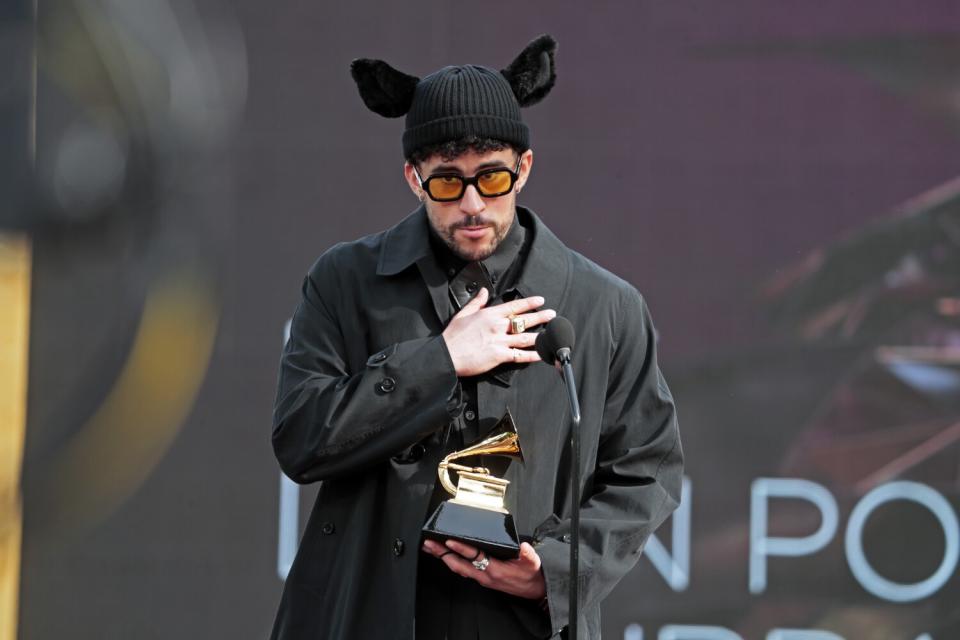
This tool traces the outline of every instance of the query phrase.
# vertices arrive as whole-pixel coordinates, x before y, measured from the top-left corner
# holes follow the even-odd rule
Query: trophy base
[[[442,542],[450,538],[478,548],[489,556],[499,559],[513,559],[519,556],[519,537],[511,514],[474,507],[450,501],[445,501],[439,505],[423,527],[422,532],[425,538]]]

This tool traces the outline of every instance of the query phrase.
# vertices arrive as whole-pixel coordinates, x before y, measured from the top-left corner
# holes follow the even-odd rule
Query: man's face
[[[467,261],[483,260],[493,254],[499,244],[506,236],[514,220],[516,193],[525,182],[532,165],[532,151],[528,150],[520,157],[519,177],[512,191],[500,197],[482,197],[473,185],[467,186],[463,196],[458,200],[449,202],[436,202],[423,193],[414,168],[409,164],[405,164],[405,177],[414,193],[424,198],[427,215],[433,229],[455,254]],[[452,160],[445,160],[438,154],[430,157],[418,165],[419,172],[424,180],[435,174],[456,174],[466,177],[471,177],[481,170],[492,168],[516,169],[518,161],[517,153],[510,148],[479,154],[471,150]]]

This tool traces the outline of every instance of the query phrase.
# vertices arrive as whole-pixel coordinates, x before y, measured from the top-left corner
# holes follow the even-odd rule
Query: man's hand
[[[484,288],[453,317],[442,334],[458,376],[463,377],[478,375],[490,370],[504,362],[535,362],[541,359],[533,348],[537,333],[529,332],[514,334],[508,333],[511,317],[521,318],[527,328],[547,322],[557,316],[553,309],[533,311],[544,304],[544,298],[536,296],[516,300],[484,308],[489,296],[488,289]]]
[[[523,598],[540,599],[546,595],[545,579],[540,569],[542,561],[531,545],[525,542],[521,543],[519,558],[506,561],[490,558],[485,571],[478,570],[472,563],[472,559],[482,559],[486,555],[474,547],[449,539],[445,546],[427,539],[422,546],[424,551],[442,560],[450,570],[461,576],[473,579],[483,586]]]

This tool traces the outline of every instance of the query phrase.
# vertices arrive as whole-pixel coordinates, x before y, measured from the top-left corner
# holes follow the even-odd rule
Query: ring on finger
[[[477,560],[480,556],[483,550],[479,549],[478,548],[476,553],[473,557],[468,559],[469,561],[473,562]]]
[[[517,334],[524,333],[526,328],[524,318],[517,316],[519,317],[511,317],[510,322],[509,333],[513,334]]]
[[[486,571],[490,561],[486,556],[484,556],[478,560],[474,560],[472,563],[474,567],[480,571]]]

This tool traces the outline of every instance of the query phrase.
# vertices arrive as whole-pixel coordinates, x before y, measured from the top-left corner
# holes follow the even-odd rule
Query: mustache
[[[462,221],[454,223],[451,227],[452,230],[468,227],[490,226],[494,225],[492,221],[482,216],[469,216]]]

